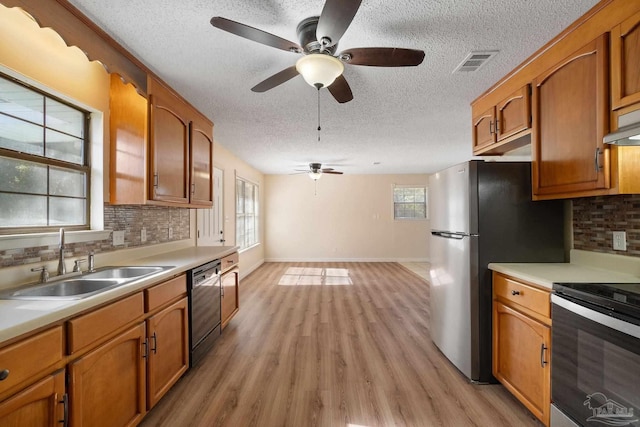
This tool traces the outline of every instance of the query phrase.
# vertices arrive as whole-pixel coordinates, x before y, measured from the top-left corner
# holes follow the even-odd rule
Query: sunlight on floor
[[[287,286],[300,286],[317,285],[321,286],[354,285],[349,276],[349,270],[342,268],[318,268],[296,267],[289,267],[279,280],[278,285]]]
[[[430,264],[425,262],[400,262],[400,264],[411,271],[424,279],[428,281],[429,279],[429,274]]]

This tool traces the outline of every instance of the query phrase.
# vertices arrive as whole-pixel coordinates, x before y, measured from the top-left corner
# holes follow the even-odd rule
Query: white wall
[[[259,202],[260,206],[264,206],[265,202],[264,179],[264,175],[237,157],[215,140],[214,147],[214,166],[223,170],[223,191],[224,225],[225,245],[230,246],[236,245],[235,236],[235,179],[236,175],[259,185]],[[240,252],[241,276],[245,276],[258,267],[264,262],[265,223],[264,217],[261,213],[259,221],[260,244],[244,251]],[[215,126],[214,128],[214,140],[215,138]]]
[[[427,261],[429,257],[428,250],[428,238],[429,224],[428,220],[411,221],[393,220],[392,190],[394,184],[410,184],[427,185],[427,175],[325,175],[317,183],[317,191],[314,195],[315,183],[305,174],[295,175],[266,175],[266,202],[264,206],[266,236],[265,261],[318,261],[327,260],[364,261]]]

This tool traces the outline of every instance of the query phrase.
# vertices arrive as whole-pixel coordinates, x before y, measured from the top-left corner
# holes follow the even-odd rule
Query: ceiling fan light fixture
[[[316,181],[320,179],[322,175],[323,174],[319,171],[310,171],[308,174],[308,175],[312,180]]]
[[[338,59],[332,56],[325,54],[309,54],[299,59],[296,63],[296,69],[303,77],[308,84],[314,87],[327,87],[331,85],[337,77],[343,73],[344,69],[343,63]]]

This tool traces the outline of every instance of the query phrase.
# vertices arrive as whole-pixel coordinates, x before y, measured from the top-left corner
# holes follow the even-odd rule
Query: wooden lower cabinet
[[[188,302],[186,297],[175,303],[149,318],[147,322],[147,331],[149,343],[149,356],[147,366],[148,377],[147,408],[151,409],[160,399],[177,381],[188,368],[189,362],[188,325]]]
[[[221,299],[221,327],[224,328],[236,313],[239,309],[239,268],[236,267],[223,273],[221,279],[222,294]]]
[[[64,425],[65,416],[67,416],[68,400],[65,394],[65,386],[64,369],[58,372],[48,376],[10,398],[0,404],[0,426],[7,427],[51,427]]]
[[[493,375],[538,418],[547,426],[549,425],[550,407],[550,366],[549,359],[550,355],[551,331],[550,327],[494,299],[493,306]]]
[[[127,330],[69,365],[70,427],[98,427],[133,426],[138,424],[146,412],[145,360],[147,356],[145,326],[143,322]]]

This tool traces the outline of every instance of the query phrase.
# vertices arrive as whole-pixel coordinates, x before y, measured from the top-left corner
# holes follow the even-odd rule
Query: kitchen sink
[[[135,281],[164,271],[174,267],[168,266],[126,266],[124,267],[106,267],[94,272],[89,272],[49,282],[8,290],[0,293],[0,299],[39,300],[69,300],[82,299]]]
[[[82,278],[89,279],[133,279],[159,272],[164,270],[167,267],[157,267],[135,266],[131,266],[127,267],[111,267],[91,273],[85,274]]]

